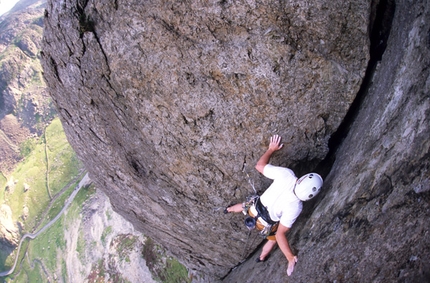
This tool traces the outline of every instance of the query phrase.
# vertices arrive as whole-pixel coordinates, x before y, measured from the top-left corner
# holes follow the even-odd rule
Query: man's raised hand
[[[273,150],[274,151],[280,150],[283,146],[283,144],[281,144],[281,137],[278,135],[273,135],[270,139],[269,149]]]

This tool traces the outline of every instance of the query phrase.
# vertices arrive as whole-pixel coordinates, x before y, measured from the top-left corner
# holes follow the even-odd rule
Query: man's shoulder
[[[267,176],[271,176],[273,180],[273,177],[292,177],[296,178],[295,174],[294,173],[291,169],[286,167],[276,166],[269,164],[267,164],[264,168],[264,175]]]

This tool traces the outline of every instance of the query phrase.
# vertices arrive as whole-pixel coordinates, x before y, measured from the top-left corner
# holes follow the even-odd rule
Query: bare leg
[[[237,203],[239,204],[236,204],[227,208],[227,210],[226,208],[227,212],[232,212],[236,213],[244,211],[243,210],[243,208],[242,203]]]
[[[269,253],[270,253],[272,249],[273,249],[277,242],[273,240],[268,240],[265,245],[264,245],[261,253],[259,258],[260,258],[261,261],[264,261]]]

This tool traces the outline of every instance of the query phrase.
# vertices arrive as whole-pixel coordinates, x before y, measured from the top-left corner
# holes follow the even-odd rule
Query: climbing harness
[[[242,211],[244,215],[250,215],[244,219],[245,225],[250,231],[256,228],[258,223],[263,227],[259,233],[262,237],[266,238],[266,237],[274,234],[276,230],[272,231],[279,222],[273,221],[270,217],[270,215],[266,208],[261,202],[260,198],[250,177],[244,168],[243,172],[247,175],[248,181],[254,191],[253,195],[247,197],[246,201],[242,205],[243,210]]]
[[[244,203],[244,213],[250,216],[245,218],[245,224],[248,229],[252,230],[256,228],[261,231],[258,234],[264,238],[275,234],[277,226],[279,222],[274,221],[271,219],[266,207],[261,203],[259,196],[254,196],[250,202]]]
[[[256,238],[254,237],[251,245],[248,245],[249,240],[251,232],[256,228],[262,228],[259,235],[265,238],[275,233],[277,229],[277,222],[273,222],[269,216],[270,222],[275,224],[270,224],[264,220],[258,212],[256,204],[260,203],[267,213],[267,209],[263,206],[259,200],[259,195],[253,195],[248,197],[246,202],[243,203],[243,213],[250,216],[245,218],[245,224],[248,229],[247,237],[243,251],[241,257],[243,258],[245,255],[249,246],[252,246]]]
[[[244,257],[249,247],[252,246],[256,238],[255,236],[253,239],[251,245],[248,246],[251,232],[256,228],[262,228],[259,235],[266,239],[269,236],[274,235],[277,229],[278,222],[272,221],[266,207],[263,206],[260,200],[260,198],[250,177],[246,170],[246,163],[242,171],[247,175],[248,182],[251,186],[254,192],[253,194],[247,197],[245,202],[242,205],[242,213],[245,215],[249,215],[245,219],[245,224],[248,229],[247,237],[244,248],[242,252],[242,258]]]
[[[248,196],[246,200],[242,205],[242,213],[245,215],[247,215],[250,208],[251,207],[255,204],[255,200],[259,198],[260,197],[256,194],[254,195]]]

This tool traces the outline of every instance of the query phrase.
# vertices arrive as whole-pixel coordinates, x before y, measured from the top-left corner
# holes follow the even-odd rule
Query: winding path
[[[15,259],[14,265],[12,267],[9,271],[2,272],[0,273],[0,277],[3,277],[12,274],[14,271],[18,260],[21,247],[23,242],[26,238],[35,239],[35,238],[46,230],[56,222],[70,205],[81,188],[91,183],[91,181],[88,176],[88,174],[86,174],[79,183],[74,190],[65,203],[64,207],[62,209],[57,215],[55,218],[54,218],[43,227],[37,232],[33,234],[34,233],[29,233],[24,235],[21,239],[18,246],[17,255]]]

